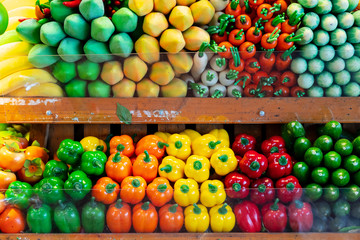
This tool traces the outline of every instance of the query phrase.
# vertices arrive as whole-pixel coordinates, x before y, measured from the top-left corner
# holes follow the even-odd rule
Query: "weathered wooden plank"
[[[105,140],[108,135],[110,132],[110,125],[108,124],[88,124],[84,125],[84,136],[93,136],[103,140]]]
[[[65,139],[69,138],[70,139],[74,139],[74,125],[70,124],[67,124],[63,125],[50,125],[49,134],[48,144],[47,145],[50,152],[50,158],[55,154],[58,148],[60,143]]]

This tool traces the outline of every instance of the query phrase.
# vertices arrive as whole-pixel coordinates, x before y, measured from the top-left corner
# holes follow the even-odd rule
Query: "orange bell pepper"
[[[172,204],[167,204],[160,208],[159,213],[159,224],[161,231],[161,232],[170,233],[174,233],[178,232],[182,229],[184,222],[184,216],[182,207],[178,206],[178,204],[170,205]]]
[[[161,207],[167,203],[172,199],[173,195],[173,189],[167,179],[163,177],[158,177],[153,180],[148,186],[146,191],[149,199],[153,205],[157,207]]]
[[[151,233],[155,231],[157,227],[158,223],[158,214],[155,207],[149,202],[144,202],[146,203],[140,203],[134,206],[133,211],[133,225],[135,232],[140,233]]]
[[[133,140],[130,136],[126,135],[123,135],[119,136],[115,136],[111,139],[109,144],[110,148],[110,154],[117,153],[115,152],[119,152],[123,155],[130,157],[132,156],[135,150]]]
[[[169,146],[163,139],[155,135],[148,135],[144,137],[137,143],[137,145],[135,150],[135,154],[138,155],[142,153],[146,150],[147,150],[149,154],[154,155],[157,159],[161,159],[164,155],[166,148],[164,148]]]
[[[155,179],[157,175],[158,162],[157,158],[153,155],[150,155],[146,149],[143,153],[139,154],[135,161],[133,165],[133,175],[136,176],[140,176],[145,179],[146,182],[148,183]]]
[[[45,148],[43,148],[39,146],[28,146],[25,151],[25,155],[27,160],[33,160],[36,158],[40,158],[44,163],[45,164],[48,162],[49,158],[49,156]]]
[[[6,203],[5,196],[3,193],[0,193],[0,214],[4,211],[6,207]]]
[[[17,180],[17,179],[16,175],[9,170],[0,170],[0,192],[5,192],[8,188],[9,185],[13,182]]]
[[[125,202],[133,204],[136,204],[140,202],[144,199],[146,191],[147,184],[146,182],[143,178],[139,176],[133,177],[134,176],[130,176],[128,177],[127,177],[122,181],[121,186],[120,198]]]
[[[106,223],[109,229],[112,233],[127,233],[130,231],[131,227],[131,208],[129,204],[125,203],[120,199],[116,201],[118,202],[112,204],[107,211],[106,216]]]
[[[122,155],[118,152],[115,153],[110,155],[107,162],[105,166],[106,175],[115,181],[119,183],[121,183],[125,177],[132,175],[132,164],[130,160],[127,156],[123,155]]]
[[[8,169],[12,171],[12,172],[16,172],[20,170],[23,166],[25,162],[26,158],[24,151],[18,148],[18,147],[17,143],[16,146],[12,145],[7,145],[3,147],[0,148],[0,168],[2,168],[6,170]]]
[[[111,204],[115,202],[119,193],[120,189],[119,188],[119,184],[112,180],[111,178],[107,177],[101,177],[96,183],[93,187],[92,192],[92,196],[95,197],[96,201],[101,202],[105,204]]]

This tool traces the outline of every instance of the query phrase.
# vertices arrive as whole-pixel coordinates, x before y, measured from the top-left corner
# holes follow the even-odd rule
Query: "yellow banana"
[[[34,7],[36,2],[36,0],[4,0],[2,3],[8,11],[10,11],[19,7],[20,6],[27,6]]]
[[[35,11],[35,7],[25,6],[20,5],[22,6],[17,8],[16,8],[12,10],[8,11],[9,18],[19,16],[23,16],[27,18],[36,18]]]
[[[43,83],[34,86],[30,88],[20,88],[14,91],[10,92],[7,96],[18,97],[24,96],[41,97],[63,97],[64,93],[61,87],[58,85],[54,83]]]
[[[0,61],[2,61],[13,57],[22,56],[27,56],[29,52],[33,45],[29,43],[25,42],[12,42],[14,43],[10,43],[0,46]]]
[[[6,31],[3,35],[0,35],[0,46],[8,43],[17,42],[22,41],[18,36],[17,32],[15,31],[17,30]]]
[[[44,83],[56,83],[57,81],[50,73],[44,70],[40,69],[31,69],[27,70],[19,71],[8,76],[0,80],[0,95],[5,95],[18,89],[21,88],[31,89],[34,86]]]
[[[0,79],[1,79],[9,75],[19,71],[28,69],[33,68],[33,65],[28,61],[28,57],[26,56],[17,56],[19,57],[15,57],[4,60],[0,62]]]

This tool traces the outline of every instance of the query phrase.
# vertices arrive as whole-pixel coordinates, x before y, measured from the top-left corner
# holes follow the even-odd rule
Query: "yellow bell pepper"
[[[211,156],[210,162],[216,173],[217,174],[221,176],[227,175],[229,173],[235,170],[236,170],[237,166],[238,166],[238,162],[232,149],[228,148],[222,148],[218,150]]]
[[[105,152],[107,151],[107,147],[105,142],[102,140],[92,136],[88,136],[88,137],[83,138],[80,142],[84,149],[84,151],[100,151]]]
[[[159,167],[159,175],[162,177],[164,177],[173,182],[174,182],[183,177],[184,175],[184,170],[185,164],[183,161],[172,156],[165,156],[167,157],[163,158],[162,162]]]
[[[230,206],[229,206],[225,203],[225,204],[216,206],[211,208],[209,212],[210,214],[210,225],[213,232],[231,232],[235,226],[236,220],[235,215],[232,210]]]
[[[204,182],[203,182],[200,189],[201,193],[200,196],[200,200],[203,205],[207,207],[212,207],[216,205],[221,204],[225,201],[226,197],[226,195],[223,183],[219,180],[208,180]]]
[[[196,155],[192,155],[187,159],[186,164],[184,170],[185,174],[188,178],[192,178],[196,181],[201,183],[202,182],[209,179],[210,171],[210,161],[205,157]]]
[[[217,146],[216,150],[220,149],[221,148],[229,148],[230,146],[230,140],[228,132],[224,129],[215,129],[211,131],[210,130],[209,134],[214,135],[217,139],[221,141],[222,142],[218,145]]]
[[[205,157],[210,158],[212,154],[216,151],[216,147],[222,142],[216,139],[216,137],[210,134],[206,134],[202,136],[197,138],[192,142],[192,146],[193,154],[196,155],[204,156]]]
[[[174,187],[174,199],[177,204],[183,207],[185,207],[193,204],[198,202],[199,200],[199,188],[198,184],[195,180],[191,179],[180,179],[175,182]]]
[[[169,137],[167,143],[170,145],[166,149],[167,154],[175,157],[185,161],[190,155],[191,153],[191,141],[189,137],[185,135],[175,134],[174,134]]]
[[[166,144],[168,142],[168,138],[172,135],[170,133],[164,132],[156,132],[153,134],[163,139]]]
[[[195,204],[192,205],[194,206],[189,206],[185,209],[184,213],[185,217],[185,227],[188,232],[204,232],[208,229],[210,220],[210,218],[206,207],[200,204],[199,205]]]
[[[201,137],[201,134],[198,132],[194,130],[190,129],[187,129],[185,130],[179,134],[182,135],[187,135],[190,139],[192,143],[196,138]]]

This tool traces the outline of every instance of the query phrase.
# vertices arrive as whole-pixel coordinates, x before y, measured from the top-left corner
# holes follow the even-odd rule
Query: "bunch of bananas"
[[[1,4],[7,9],[9,19],[7,28],[5,33],[0,36],[0,96],[33,96],[56,97],[60,97],[64,96],[64,92],[60,86],[56,84],[57,80],[49,73],[45,70],[34,68],[28,60],[28,54],[33,44],[31,44],[24,42],[18,37],[15,29],[19,23],[19,19],[32,18],[36,18],[35,11],[35,4],[36,0],[22,0],[21,4],[16,0],[0,0]]]

